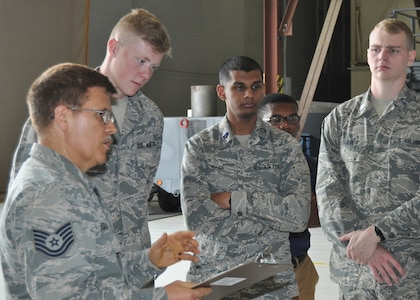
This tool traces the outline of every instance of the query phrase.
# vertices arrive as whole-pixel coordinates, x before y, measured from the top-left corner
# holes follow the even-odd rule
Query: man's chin
[[[106,154],[105,153],[104,157],[98,160],[96,166],[101,166],[105,164],[108,158]]]
[[[112,96],[115,100],[124,99],[126,97],[131,97],[135,95],[139,89],[135,89],[137,90],[132,91],[134,90],[119,91],[118,93],[112,95]]]
[[[99,161],[98,164],[99,165],[101,166],[105,164],[107,160],[107,156],[105,156],[105,158]]]
[[[131,88],[130,88],[126,90],[122,91],[123,92],[125,96],[130,97],[134,96],[144,85],[144,84],[142,85],[136,85]]]

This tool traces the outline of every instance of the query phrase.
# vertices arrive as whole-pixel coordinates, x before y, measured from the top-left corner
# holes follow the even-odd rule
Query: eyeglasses
[[[113,123],[115,123],[115,118],[112,112],[107,110],[102,110],[86,109],[71,107],[68,108],[74,111],[86,111],[93,112],[100,116],[101,117],[104,124],[107,125],[110,121]]]
[[[281,124],[284,122],[282,121],[286,121],[290,124],[296,124],[300,122],[301,116],[295,114],[284,117],[280,115],[276,114],[273,114],[269,119],[265,119],[263,120],[272,124]]]

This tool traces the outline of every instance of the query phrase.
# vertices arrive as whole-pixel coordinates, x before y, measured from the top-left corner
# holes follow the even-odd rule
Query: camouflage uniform
[[[336,282],[345,290],[353,290],[357,294],[346,299],[420,299],[420,227],[419,222],[420,200],[420,95],[405,87],[386,109],[383,116],[379,117],[369,99],[370,91],[341,104],[326,117],[323,124],[316,191],[322,228],[333,243],[330,268],[332,280]],[[406,275],[397,286],[390,286],[378,283],[374,278],[367,265],[361,265],[346,257],[346,243],[339,242],[338,237],[348,232],[365,229],[372,225],[377,226],[383,233],[386,239],[380,244],[391,253],[404,268]]]
[[[121,255],[124,267],[129,273],[129,282],[131,282],[131,272],[126,262],[130,261],[130,256],[151,246],[151,241],[148,223],[148,199],[159,161],[162,141],[163,121],[163,116],[156,104],[139,91],[136,95],[128,98],[127,109],[123,124],[118,126],[119,130],[114,136],[115,141],[105,165],[96,167],[88,172],[100,191],[104,203],[110,212],[114,229],[121,243],[123,251]],[[36,142],[36,135],[29,120],[23,130],[19,144],[14,156],[14,160],[10,178],[13,179],[22,164],[28,157],[31,144]],[[154,274],[144,273],[142,280],[145,284],[152,279]],[[128,256],[127,261],[124,256]]]
[[[10,187],[1,218],[0,243],[0,254],[7,292],[7,298],[18,299],[161,299],[166,298],[164,289],[143,289],[141,296],[127,286],[127,275],[122,268],[120,258],[121,246],[115,234],[108,210],[103,208],[97,188],[87,176],[61,155],[42,145],[34,144],[30,153],[31,157],[26,161]],[[131,272],[143,273],[145,271],[152,273],[158,271],[147,258],[148,252],[142,251],[131,257]],[[132,278],[142,278],[141,274]],[[140,285],[141,281],[135,282]]]
[[[182,166],[182,208],[189,229],[196,232],[202,253],[200,263],[192,263],[187,278],[199,282],[246,261],[255,260],[259,253],[270,247],[277,263],[290,264],[289,232],[300,232],[306,229],[310,211],[310,179],[308,166],[299,145],[290,134],[281,131],[264,122],[259,118],[249,140],[249,146],[242,147],[231,131],[226,116],[221,122],[191,137],[186,144]],[[264,299],[288,299],[298,294],[292,266],[287,271],[265,280],[232,296],[232,299],[245,299],[260,296]],[[231,209],[222,209],[209,198],[211,194],[225,191],[232,192]],[[243,197],[238,199],[233,195],[241,190]]]
[[[98,167],[88,173],[97,185],[103,197],[103,201],[110,211],[113,222],[118,235],[122,237],[123,256],[132,252],[141,251],[151,246],[151,239],[148,224],[148,200],[160,158],[163,127],[163,116],[156,104],[139,91],[136,95],[128,99],[126,114],[122,125],[114,136],[115,142],[112,146],[109,158],[103,167]],[[143,278],[150,280],[150,275]]]

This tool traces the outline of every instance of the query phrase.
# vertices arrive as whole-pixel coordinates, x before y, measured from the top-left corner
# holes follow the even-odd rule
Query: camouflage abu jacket
[[[353,287],[377,289],[384,295],[388,294],[391,300],[402,291],[413,291],[420,295],[420,265],[419,260],[420,236],[420,95],[405,87],[391,103],[380,118],[369,100],[369,91],[338,106],[325,118],[323,123],[316,190],[321,223],[324,231],[333,244],[331,263],[331,278],[337,283]],[[384,284],[378,284],[371,274],[369,267],[360,265],[346,257],[346,244],[336,239],[347,232],[366,229],[369,225],[375,225],[382,231],[386,239],[380,244],[395,257],[405,269],[407,275],[398,286],[388,287]]]
[[[302,232],[306,228],[310,210],[310,179],[308,165],[299,145],[291,135],[272,127],[258,118],[255,129],[250,135],[248,147],[242,147],[231,131],[226,116],[221,122],[194,135],[186,142],[182,166],[182,208],[189,229],[195,231],[202,250],[200,263],[192,264],[187,278],[194,281],[200,281],[233,267],[243,262],[256,259],[259,254],[267,249],[278,263],[290,264],[289,232]],[[288,271],[281,273],[242,293],[243,297],[265,291],[277,299],[290,298],[297,294],[292,266]],[[232,192],[231,209],[223,209],[210,199],[211,194],[225,191]]]
[[[114,232],[108,211],[103,208],[98,190],[84,174],[65,158],[48,148],[38,144],[34,144],[30,153],[31,157],[24,164],[10,187],[1,218],[0,243],[0,251],[3,273],[4,273],[8,297],[23,299],[157,299],[167,298],[163,289],[146,289],[139,295],[127,286],[127,275],[121,267],[120,254],[121,248]],[[147,272],[156,272],[156,268],[148,261],[146,250],[132,257],[133,271],[140,273]]]
[[[131,274],[139,274],[136,272],[132,273],[130,267],[127,263],[136,252],[149,248],[151,244],[149,228],[147,223],[148,209],[148,199],[159,161],[162,142],[163,122],[163,116],[156,104],[139,91],[135,95],[128,98],[127,109],[124,120],[124,124],[117,124],[118,132],[114,136],[115,141],[111,148],[111,152],[105,165],[96,167],[87,173],[96,184],[101,194],[103,202],[110,212],[113,226],[123,250],[121,254],[123,265],[129,275],[128,281],[138,281],[138,278],[131,279]],[[24,162],[29,156],[30,147],[37,141],[37,137],[29,119],[23,128],[18,147],[15,152],[10,178],[11,183]],[[145,273],[141,277],[142,282],[147,283],[156,275]]]

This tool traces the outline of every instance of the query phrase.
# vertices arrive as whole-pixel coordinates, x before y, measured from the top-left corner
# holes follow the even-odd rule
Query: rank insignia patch
[[[35,249],[43,253],[48,256],[57,257],[63,255],[72,244],[74,241],[74,237],[71,225],[71,223],[67,223],[60,228],[54,233],[50,233],[45,231],[34,229],[32,230],[34,239]]]

